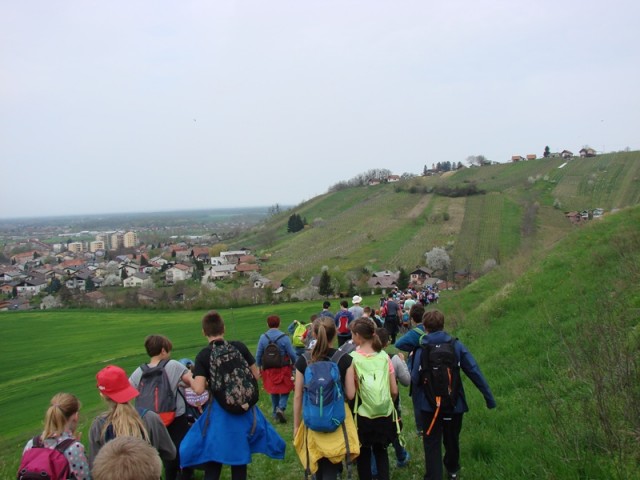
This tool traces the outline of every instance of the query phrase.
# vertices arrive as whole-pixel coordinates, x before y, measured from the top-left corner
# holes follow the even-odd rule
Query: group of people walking
[[[456,386],[452,404],[434,402],[426,386],[431,380],[425,374],[431,344],[449,343],[455,369],[463,371],[484,396],[488,408],[496,407],[494,397],[474,358],[464,345],[444,331],[444,316],[437,310],[426,312],[422,302],[411,303],[409,316],[414,326],[395,342],[401,325],[402,307],[390,314],[394,298],[390,296],[383,319],[370,308],[361,306],[362,298],[355,295],[351,307],[343,300],[337,313],[332,315],[329,301],[307,324],[295,320],[284,333],[279,315],[267,317],[267,330],[258,340],[255,358],[243,342],[225,340],[224,321],[217,311],[209,311],[202,319],[202,331],[208,343],[193,360],[171,360],[172,343],[163,335],[151,335],[144,341],[149,360],[128,377],[122,368],[111,364],[96,373],[97,390],[108,406],[105,412],[95,418],[89,432],[89,453],[75,436],[80,402],[72,394],[60,393],[53,397],[45,416],[45,427],[42,434],[30,440],[25,447],[20,471],[26,476],[37,462],[31,458],[39,451],[62,454],[68,468],[58,478],[109,480],[159,480],[163,468],[167,480],[193,480],[195,468],[203,470],[205,480],[219,480],[223,465],[231,465],[231,480],[245,480],[252,453],[262,453],[273,459],[284,459],[285,441],[271,424],[292,421],[293,445],[307,476],[320,480],[336,479],[355,464],[359,480],[388,480],[391,476],[387,446],[393,445],[397,468],[409,464],[409,453],[404,446],[398,384],[411,386],[416,430],[422,439],[427,480],[443,478],[443,464],[449,479],[457,479],[460,468],[459,438],[463,415],[468,409],[461,381]],[[259,380],[271,399],[271,423],[257,405]],[[400,352],[390,357],[384,348],[393,343]],[[292,413],[288,415],[288,402],[293,391]]]

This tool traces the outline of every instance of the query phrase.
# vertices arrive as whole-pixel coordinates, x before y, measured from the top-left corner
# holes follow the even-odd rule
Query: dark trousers
[[[205,471],[204,480],[219,480],[221,475],[222,466],[223,464],[216,462],[208,462],[205,466]],[[247,465],[232,465],[231,468],[231,480],[247,480]]]
[[[165,472],[165,480],[191,480],[193,477],[193,469],[187,468],[180,470],[180,460],[179,455],[180,443],[187,433],[190,427],[188,422],[187,415],[182,415],[175,418],[173,422],[166,428],[176,448],[176,458],[172,460],[163,460],[163,464]]]
[[[371,461],[372,455],[374,455],[377,469],[377,478],[380,480],[389,480],[389,462],[387,450],[387,447],[380,444],[375,444],[371,446],[361,446],[360,453],[357,459],[357,468],[359,480],[372,480]]]
[[[443,477],[443,463],[449,473],[456,473],[460,468],[460,459],[459,438],[462,426],[463,414],[439,414],[429,435],[425,435],[433,418],[433,412],[422,412],[423,420],[423,445],[424,449],[426,473],[424,477],[425,480],[441,480]],[[444,444],[445,454],[443,460],[442,453],[442,447]]]
[[[337,480],[339,476],[343,469],[342,463],[335,464],[330,461],[326,458],[321,458],[318,462],[318,469],[315,475],[315,480]]]

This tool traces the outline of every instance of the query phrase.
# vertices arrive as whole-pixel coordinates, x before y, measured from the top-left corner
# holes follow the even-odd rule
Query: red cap
[[[117,403],[126,403],[139,395],[139,391],[131,385],[125,372],[121,367],[110,365],[101,370],[96,374],[97,386],[100,392],[105,396]]]

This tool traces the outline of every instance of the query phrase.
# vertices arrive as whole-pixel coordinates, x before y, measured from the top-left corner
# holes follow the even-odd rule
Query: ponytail
[[[44,425],[44,429],[42,433],[42,439],[59,436],[66,430],[68,422],[71,416],[78,412],[81,406],[79,400],[74,395],[67,393],[58,393],[51,399],[50,404],[45,415]]]
[[[323,316],[313,322],[313,331],[316,337],[316,342],[311,353],[311,362],[317,362],[328,356],[328,354],[331,344],[335,337],[336,329],[334,320],[330,317]]]

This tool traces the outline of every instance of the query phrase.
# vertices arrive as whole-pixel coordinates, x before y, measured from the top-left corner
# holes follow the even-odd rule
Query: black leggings
[[[375,444],[371,446],[361,446],[359,457],[357,459],[357,468],[359,480],[372,480],[371,463],[371,457],[372,451],[375,456],[376,464],[378,473],[376,477],[380,480],[389,480],[389,462],[387,450],[387,447],[380,444]]]
[[[204,480],[219,480],[223,464],[216,462],[208,462],[205,466],[205,471]],[[247,480],[247,465],[232,465],[231,468],[231,480]]]

